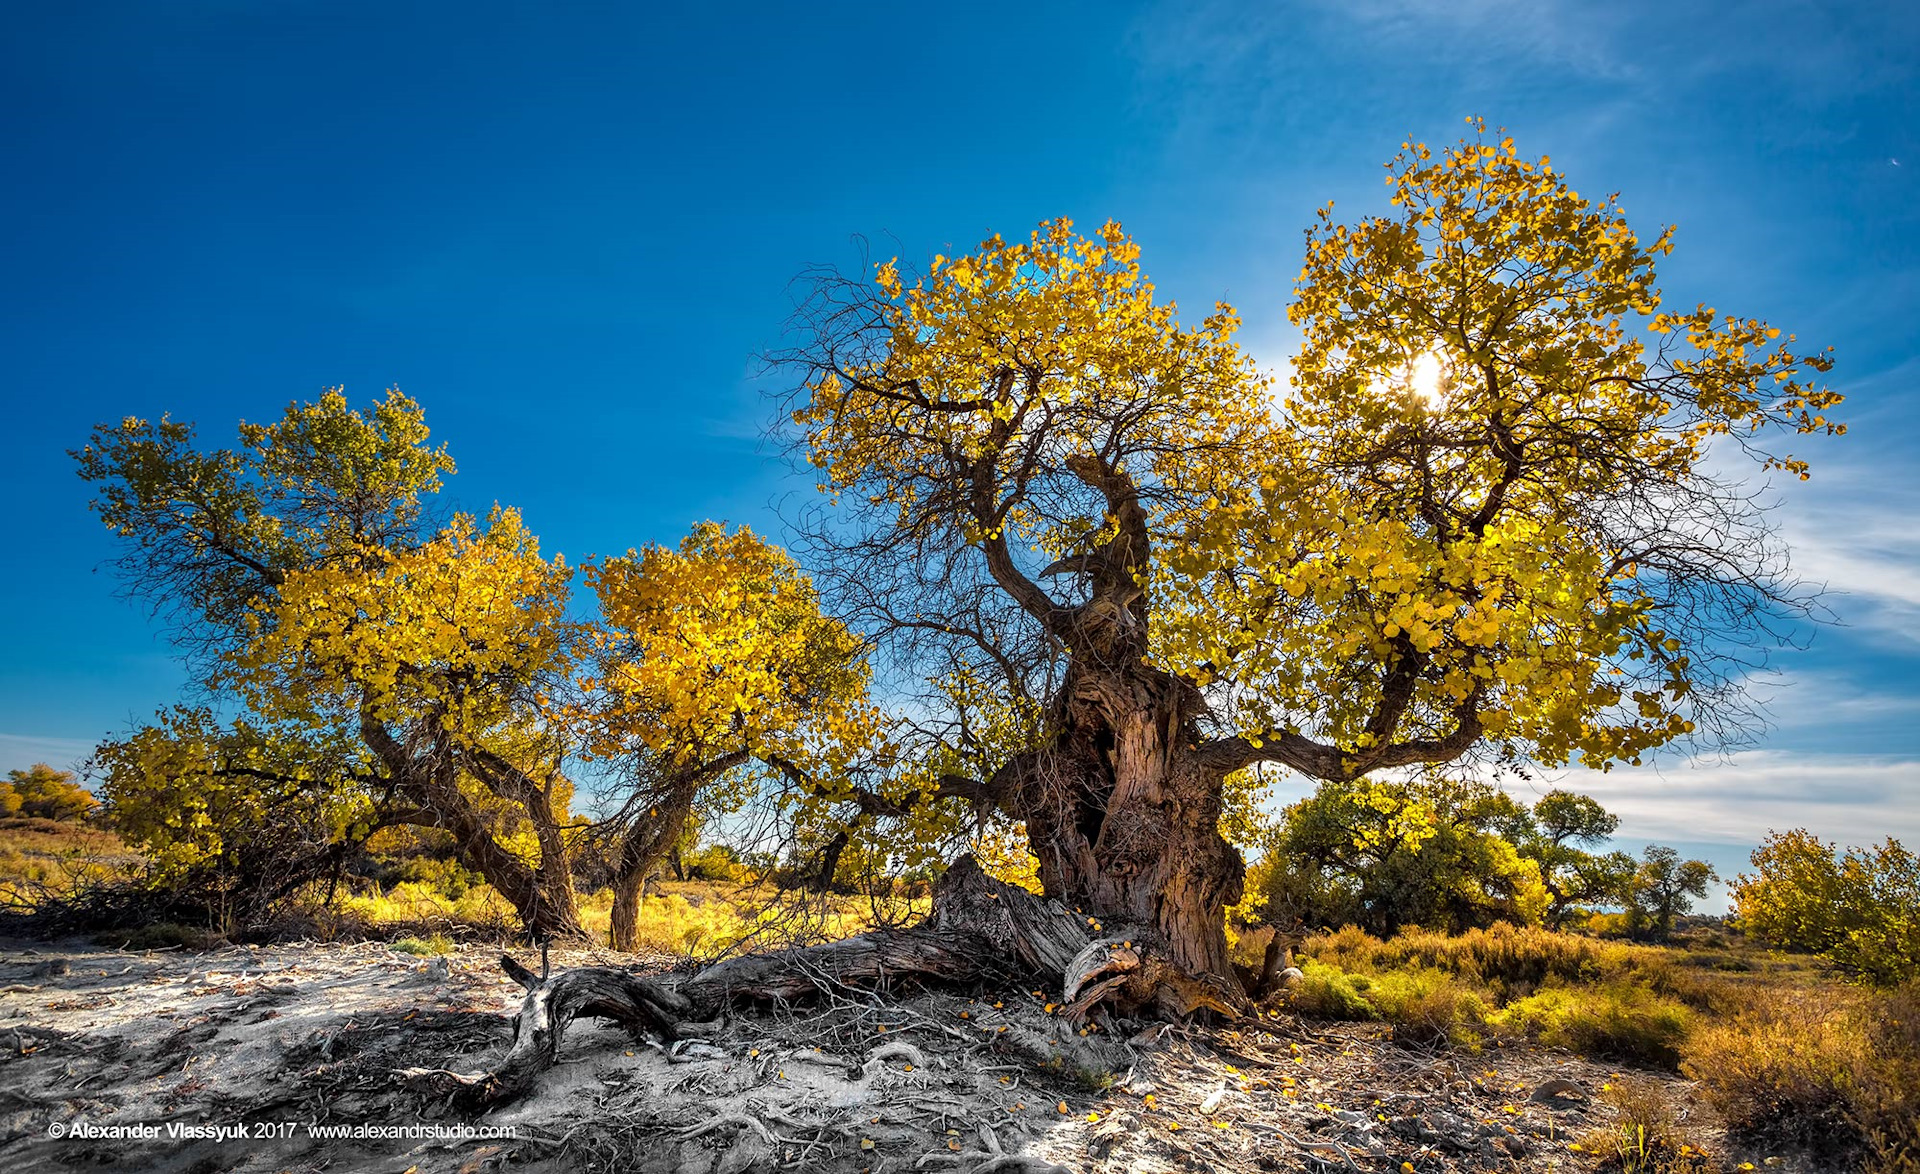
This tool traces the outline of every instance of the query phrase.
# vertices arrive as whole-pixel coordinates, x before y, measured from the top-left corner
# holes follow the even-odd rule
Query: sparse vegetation
[[[1576,1145],[1599,1159],[1601,1169],[1628,1174],[1711,1174],[1718,1166],[1705,1148],[1688,1139],[1676,1123],[1666,1090],[1651,1081],[1629,1077],[1612,1083],[1601,1094],[1616,1113],[1612,1124],[1587,1132]]]

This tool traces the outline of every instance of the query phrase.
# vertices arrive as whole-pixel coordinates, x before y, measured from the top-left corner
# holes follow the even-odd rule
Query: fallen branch
[[[880,988],[906,980],[945,984],[968,984],[1040,975],[1063,984],[1069,1017],[1078,1023],[1099,1004],[1111,1003],[1124,1013],[1147,1007],[1181,1018],[1205,1009],[1236,1019],[1245,997],[1216,980],[1194,978],[1155,951],[1156,936],[1144,928],[1129,938],[1091,939],[1092,920],[1053,901],[989,878],[967,857],[944,874],[928,919],[902,931],[877,932],[793,951],[735,958],[707,968],[672,985],[609,967],[587,967],[551,973],[544,957],[540,975],[506,956],[502,968],[527,990],[509,1051],[489,1073],[460,1074],[443,1069],[405,1069],[403,1077],[448,1079],[478,1107],[503,1102],[524,1094],[539,1074],[554,1063],[566,1027],[579,1015],[613,1020],[639,1037],[675,1041],[710,1033],[725,1008],[743,1002],[790,1003],[843,988]],[[882,1048],[868,1060],[893,1054]]]

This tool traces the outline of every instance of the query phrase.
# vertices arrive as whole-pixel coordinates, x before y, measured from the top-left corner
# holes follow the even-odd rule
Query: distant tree
[[[98,805],[95,797],[78,783],[71,772],[55,769],[44,763],[38,763],[25,770],[10,770],[7,781],[0,784],[0,814],[16,813],[45,819],[70,821],[84,818]]]
[[[1875,849],[1849,848],[1845,853],[1801,829],[1772,834],[1750,857],[1756,872],[1737,877],[1732,892],[1741,929],[1763,942],[1823,954],[1845,969],[1882,985],[1892,985],[1920,975],[1920,860],[1892,837]]]
[[[1357,925],[1383,937],[1411,924],[1455,932],[1500,921],[1537,923],[1549,902],[1536,862],[1521,857],[1509,835],[1525,817],[1525,810],[1500,791],[1483,783],[1431,779],[1412,782],[1362,782],[1322,785],[1314,795],[1287,808],[1270,843],[1265,895],[1269,917],[1283,925],[1298,920],[1317,926]]]
[[[1684,860],[1674,848],[1649,844],[1623,895],[1631,932],[1662,940],[1669,936],[1676,918],[1691,911],[1693,901],[1705,897],[1709,883],[1718,878],[1713,866],[1702,860]]]
[[[1601,854],[1587,850],[1604,842],[1617,828],[1619,819],[1590,797],[1556,789],[1535,802],[1516,838],[1520,853],[1538,864],[1543,884],[1550,898],[1544,917],[1547,925],[1558,929],[1583,906],[1616,903],[1638,867],[1630,854],[1618,851]]]

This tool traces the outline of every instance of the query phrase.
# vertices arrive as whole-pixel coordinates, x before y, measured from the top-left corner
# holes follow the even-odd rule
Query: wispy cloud
[[[1894,635],[1920,646],[1920,525],[1920,487],[1911,475],[1912,459],[1901,441],[1871,440],[1867,434],[1889,434],[1871,417],[1838,445],[1826,446],[1812,481],[1785,496],[1780,513],[1782,534],[1790,546],[1796,575],[1809,582],[1825,585],[1833,594],[1828,602],[1844,622]],[[1873,398],[1891,403],[1911,399],[1911,386],[1920,380],[1919,364],[1910,363],[1878,379]]]
[[[1814,727],[1828,730],[1865,724],[1899,722],[1920,725],[1920,695],[1869,690],[1852,677],[1833,671],[1789,670],[1769,679],[1755,682],[1752,688],[1774,727],[1782,732]]]
[[[77,739],[0,733],[0,769],[23,769],[35,763],[44,762],[57,768],[68,769],[91,753],[94,748],[93,742]]]
[[[1911,843],[1920,842],[1920,760],[1881,757],[1801,754],[1788,750],[1738,752],[1722,760],[1705,760],[1674,765],[1617,768],[1609,772],[1575,770],[1541,781],[1540,790],[1558,786],[1590,795],[1621,817],[1620,839],[1627,843],[1647,841],[1755,845],[1771,831],[1805,827],[1822,837],[1852,844],[1876,843],[1891,835]]]

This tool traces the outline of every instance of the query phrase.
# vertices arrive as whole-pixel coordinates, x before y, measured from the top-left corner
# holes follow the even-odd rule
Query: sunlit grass
[[[22,817],[0,819],[0,908],[29,908],[48,897],[68,894],[82,883],[118,877],[141,859],[113,833],[85,823]]]
[[[714,958],[748,944],[760,949],[834,940],[865,932],[882,923],[899,924],[923,914],[929,903],[894,896],[875,900],[860,896],[782,894],[767,887],[724,882],[666,882],[642,901],[637,929],[638,946],[645,951],[693,959]],[[454,896],[429,883],[409,881],[337,899],[336,912],[378,936],[383,930],[440,925],[487,934],[507,931],[515,922],[513,907],[488,885],[477,885]],[[611,937],[612,890],[606,889],[576,897],[580,921],[595,940],[605,945]]]

